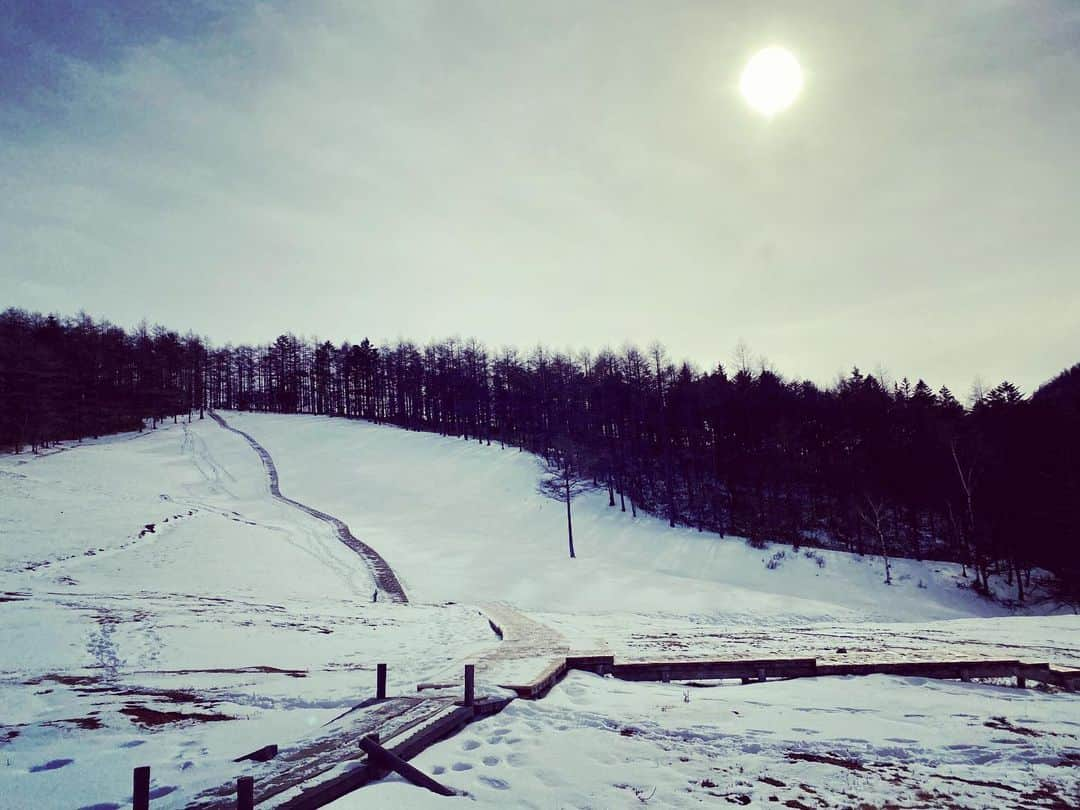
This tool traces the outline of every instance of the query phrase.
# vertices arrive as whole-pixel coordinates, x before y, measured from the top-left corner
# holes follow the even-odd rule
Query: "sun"
[[[791,52],[781,47],[773,46],[759,51],[750,59],[743,70],[740,81],[740,91],[750,106],[763,115],[770,117],[786,109],[795,101],[803,86],[803,72],[797,60]]]

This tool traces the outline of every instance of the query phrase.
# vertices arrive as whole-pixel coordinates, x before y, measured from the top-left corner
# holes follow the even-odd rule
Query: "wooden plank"
[[[573,655],[566,658],[567,669],[573,669],[590,672],[601,675],[609,673],[614,663],[614,655],[608,655],[596,654],[594,655]]]
[[[610,670],[611,674],[620,679],[638,681],[702,680],[743,678],[756,679],[763,677],[781,678],[808,677],[818,674],[816,660],[812,658],[792,659],[766,659],[723,661],[708,660],[690,661],[673,660],[614,664]]]
[[[519,697],[531,700],[541,698],[557,683],[564,677],[567,671],[567,661],[564,657],[553,661],[532,683],[516,685],[502,685],[503,688],[513,690]]]
[[[914,661],[868,662],[833,664],[818,664],[817,669],[819,675],[860,675],[883,674],[896,676],[967,680],[974,678],[986,678],[1009,677],[1015,676],[1020,662],[1016,660],[968,660],[966,661]]]
[[[450,706],[430,721],[410,730],[405,734],[396,736],[387,741],[387,747],[398,756],[407,760],[412,758],[430,746],[456,733],[472,722],[476,715],[476,707]]]
[[[319,778],[343,765],[350,764],[362,756],[356,745],[359,738],[371,733],[397,734],[420,725],[452,704],[449,699],[427,699],[415,697],[396,697],[343,716],[317,736],[304,739],[279,751],[278,756],[266,763],[249,765],[248,774],[255,777],[256,803],[263,803],[299,785]],[[234,810],[235,784],[228,784],[202,792],[189,806],[189,810]]]
[[[1019,678],[1056,686],[1069,691],[1080,689],[1080,669],[1057,666],[1046,663],[1040,663],[1020,662],[1017,668],[1016,673]]]
[[[455,733],[470,723],[480,713],[485,716],[504,707],[511,700],[503,699],[492,701],[482,701],[471,707],[447,706],[431,721],[396,735],[383,746],[402,760],[408,760],[435,743]],[[300,792],[275,806],[280,810],[311,810],[322,807],[383,776],[384,768],[366,759],[343,773],[329,775],[324,779],[302,786]]]
[[[369,736],[360,739],[359,744],[370,760],[397,773],[411,783],[442,796],[455,796],[457,792],[424,773],[390,751],[382,747],[374,736]]]
[[[269,744],[233,760],[235,762],[249,761],[260,762],[265,762],[274,758],[277,754],[279,749],[277,744]]]

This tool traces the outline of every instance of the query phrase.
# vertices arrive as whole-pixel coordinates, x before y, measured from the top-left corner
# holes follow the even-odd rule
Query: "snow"
[[[254,434],[279,462],[283,492],[344,519],[357,535],[376,548],[401,575],[412,598],[433,601],[502,600],[526,609],[581,613],[621,611],[722,617],[726,623],[748,625],[836,620],[906,621],[1005,615],[1008,611],[957,587],[961,568],[952,564],[895,560],[892,572],[897,584],[885,592],[881,559],[821,550],[826,567],[790,550],[776,571],[764,566],[777,548],[756,551],[741,540],[682,528],[669,529],[664,522],[644,515],[636,519],[607,506],[607,492],[584,495],[574,503],[576,561],[567,559],[565,507],[536,493],[539,468],[534,457],[514,450],[356,421],[297,415],[229,414],[230,424]]]
[[[373,694],[376,662],[388,662],[390,690],[400,692],[459,671],[460,659],[485,650],[497,642],[485,619],[472,607],[419,605],[407,609],[371,602],[372,581],[356,554],[336,540],[326,525],[270,498],[261,464],[244,440],[207,421],[162,428],[124,441],[88,443],[38,458],[29,455],[0,457],[0,502],[3,506],[0,589],[0,740],[16,735],[0,747],[0,806],[68,806],[67,796],[86,797],[84,804],[123,804],[130,793],[131,767],[152,764],[155,788],[172,790],[154,806],[179,806],[199,789],[235,778],[231,758],[269,743],[292,740]],[[142,726],[123,711],[131,706],[196,715],[223,715],[237,720]],[[40,767],[65,758],[73,761],[45,771]],[[276,670],[302,670],[302,677]]]
[[[1080,665],[1080,617],[1015,614],[966,590],[957,565],[894,560],[895,586],[884,586],[880,559],[822,551],[825,565],[789,549],[776,571],[764,564],[781,546],[754,551],[741,540],[679,529],[608,507],[605,492],[574,502],[576,561],[566,558],[565,510],[535,493],[539,470],[533,457],[513,450],[341,419],[225,413],[229,423],[250,433],[274,455],[284,494],[342,519],[393,566],[409,594],[410,605],[371,604],[372,581],[358,556],[335,539],[328,525],[270,497],[261,463],[244,439],[206,420],[59,448],[47,455],[0,456],[0,806],[122,806],[129,801],[131,767],[152,765],[157,807],[180,807],[201,790],[236,778],[233,757],[269,743],[289,744],[373,694],[375,663],[388,662],[391,694],[415,694],[416,683],[457,683],[464,662],[477,662],[480,689],[530,680],[563,653],[605,651],[621,658],[814,656],[827,660],[996,656]],[[690,690],[675,684],[630,684],[574,672],[542,702],[519,702],[420,755],[415,764],[494,806],[682,806],[728,794],[764,804],[772,794],[815,806],[802,782],[841,806],[846,792],[899,801],[920,789],[947,791],[960,805],[1001,806],[1009,790],[942,779],[948,775],[1030,789],[1069,778],[1072,766],[1055,767],[1076,749],[1075,697],[1036,691],[897,678],[823,679]],[[341,801],[338,805],[423,807],[440,800],[392,778]],[[789,758],[791,750],[859,759],[867,770]],[[874,762],[893,762],[913,752],[895,785]],[[146,725],[149,710],[186,715],[187,720]],[[505,630],[502,642],[491,632],[488,616]],[[764,775],[784,781],[784,789],[757,781]]]
[[[1080,787],[1072,774],[1079,725],[1073,695],[1047,695],[1029,690],[894,677],[828,678],[690,690],[674,684],[629,683],[573,672],[541,702],[516,701],[498,715],[469,726],[463,733],[420,754],[411,763],[469,797],[441,801],[440,807],[572,808],[649,806],[684,807],[743,805],[800,807],[906,806],[1011,807],[1040,784],[1061,798],[1060,808],[1080,801]],[[367,807],[436,807],[434,796],[392,777],[334,803],[334,810]]]

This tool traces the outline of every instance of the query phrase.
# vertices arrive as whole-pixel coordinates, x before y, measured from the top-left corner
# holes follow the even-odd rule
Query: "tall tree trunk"
[[[565,496],[567,517],[568,531],[569,555],[572,560],[576,557],[573,538],[571,510],[571,503],[570,482],[568,477],[565,482]]]

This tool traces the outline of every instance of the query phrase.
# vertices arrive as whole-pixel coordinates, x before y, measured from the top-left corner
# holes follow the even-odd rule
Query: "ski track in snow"
[[[341,542],[358,553],[363,558],[370,569],[378,591],[384,593],[394,602],[407,603],[408,599],[400,582],[388,563],[372,548],[355,537],[345,523],[339,519],[283,495],[280,490],[277,468],[269,452],[249,434],[229,425],[224,418],[213,412],[208,414],[223,428],[241,436],[249,443],[259,456],[268,475],[270,490],[275,498],[329,524],[335,531]]]

